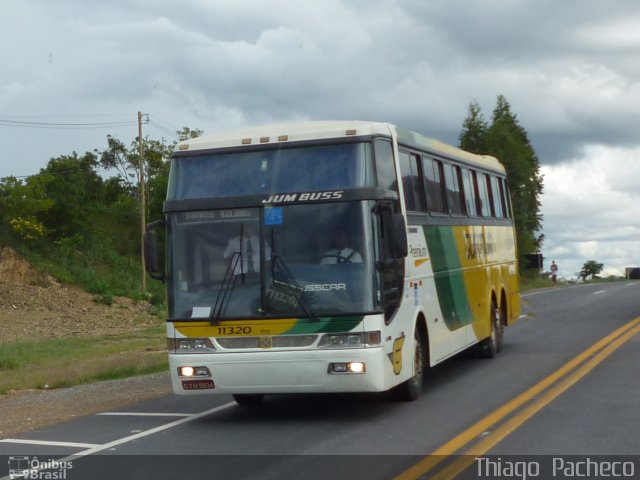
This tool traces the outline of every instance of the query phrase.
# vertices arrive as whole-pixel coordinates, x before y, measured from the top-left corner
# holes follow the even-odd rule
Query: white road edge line
[[[234,401],[227,403],[199,413],[147,430],[95,447],[79,452],[68,457],[69,460],[99,452],[134,440],[160,432],[191,421],[226,409],[238,404]]]
[[[95,415],[104,416],[131,416],[164,417],[189,417],[194,414],[188,413],[166,413],[144,412],[102,412]]]
[[[1,443],[14,443],[19,444],[42,445],[53,446],[68,447],[89,448],[93,448],[100,447],[100,444],[81,443],[73,442],[49,441],[42,440],[22,439],[13,439],[9,438],[0,440]]]
[[[112,441],[106,444],[93,446],[87,449],[60,459],[55,460],[59,463],[67,462],[75,460],[79,458],[103,451],[128,442],[154,434],[211,414],[216,413],[238,404],[234,401],[213,408],[196,414],[194,414],[154,428]],[[0,480],[10,480],[9,476],[1,477]]]

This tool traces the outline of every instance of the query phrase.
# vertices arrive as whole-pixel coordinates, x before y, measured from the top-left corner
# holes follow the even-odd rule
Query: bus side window
[[[477,194],[471,170],[465,168],[462,170],[464,193],[466,205],[467,214],[470,216],[478,216],[477,201]]]
[[[392,146],[388,140],[376,139],[374,142],[375,162],[377,179],[378,186],[385,189],[393,190],[398,192],[397,180],[394,166]]]
[[[490,215],[492,217],[496,217],[496,209],[494,203],[494,199],[492,191],[491,178],[488,174],[483,174],[483,182],[486,186],[488,201],[489,199]]]
[[[487,182],[485,178],[486,177],[485,173],[476,175],[480,206],[481,215],[484,217],[490,217],[491,215],[490,199],[489,194],[487,188]]]
[[[512,218],[512,212],[510,194],[507,181],[506,179],[503,179],[502,182],[504,198],[505,199],[506,213],[507,218]]]
[[[418,156],[404,151],[400,151],[400,167],[404,192],[405,202],[407,211],[425,212],[425,204],[418,168]]]
[[[423,157],[423,168],[425,185],[427,196],[427,207],[431,212],[442,213],[446,213],[444,192],[442,174],[442,165],[440,161],[427,157]]]
[[[503,196],[501,181],[498,177],[492,176],[491,178],[493,198],[495,210],[495,216],[498,218],[503,218],[506,216],[505,213],[504,194]]]
[[[447,201],[449,208],[451,214],[465,215],[465,213],[460,180],[460,169],[457,165],[445,164],[444,168],[445,174],[446,187]]]

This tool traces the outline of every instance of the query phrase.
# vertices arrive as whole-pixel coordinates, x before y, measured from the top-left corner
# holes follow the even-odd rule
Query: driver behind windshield
[[[345,230],[337,230],[333,236],[333,243],[334,247],[326,252],[322,257],[320,261],[321,264],[331,264],[354,263],[362,263],[362,256],[354,249],[349,246],[349,238]]]

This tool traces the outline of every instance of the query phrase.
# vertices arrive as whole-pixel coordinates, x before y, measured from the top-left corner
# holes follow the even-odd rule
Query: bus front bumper
[[[250,394],[356,392],[380,392],[388,389],[385,383],[385,369],[391,370],[391,363],[380,346],[360,349],[297,351],[277,351],[230,353],[192,354],[169,354],[169,362],[173,392],[182,395],[215,394]],[[184,376],[185,372],[190,373],[190,367],[201,375]],[[359,364],[363,364],[363,371],[357,374]]]

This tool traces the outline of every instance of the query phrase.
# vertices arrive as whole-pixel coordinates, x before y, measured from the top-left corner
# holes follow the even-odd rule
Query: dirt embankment
[[[95,295],[89,294],[78,287],[61,284],[38,271],[13,250],[7,247],[0,247],[0,349],[4,342],[25,339],[96,335],[112,335],[145,328],[158,324],[159,319],[148,312],[150,305],[146,302],[136,302],[127,298],[115,298],[111,306],[94,300]],[[0,416],[0,439],[70,419],[80,415],[86,415],[168,393],[171,389],[167,373],[55,390],[19,391],[0,396],[0,410],[8,414]]]
[[[95,295],[90,294],[78,287],[61,284],[33,268],[28,262],[9,247],[0,247],[0,337],[4,342],[17,339],[117,334],[154,325],[158,322],[158,318],[148,313],[149,307],[148,302],[136,302],[127,298],[115,297],[112,306],[95,301]]]

